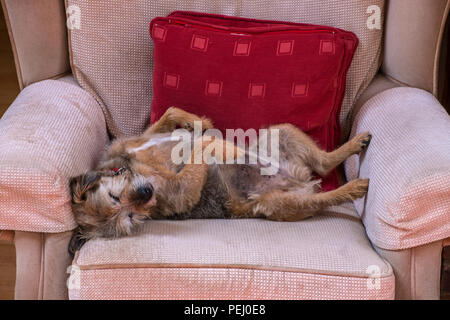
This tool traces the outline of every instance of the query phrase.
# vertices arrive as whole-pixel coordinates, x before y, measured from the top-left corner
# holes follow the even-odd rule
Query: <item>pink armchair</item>
[[[369,192],[365,198],[344,206],[331,208],[318,217],[295,223],[282,223],[257,220],[200,220],[151,222],[136,236],[115,240],[97,239],[90,241],[71,260],[67,247],[75,223],[71,212],[68,179],[93,167],[114,133],[112,123],[123,115],[109,111],[102,99],[103,91],[93,85],[87,70],[77,69],[69,55],[72,43],[68,42],[64,1],[57,0],[2,0],[11,40],[21,92],[0,121],[0,237],[14,236],[17,255],[16,299],[158,299],[212,299],[439,299],[442,248],[450,242],[450,117],[438,101],[443,70],[440,66],[440,55],[450,4],[448,0],[387,0],[382,11],[384,22],[383,53],[379,63],[371,67],[376,75],[351,107],[344,130],[344,139],[363,131],[371,131],[373,135],[371,146],[364,155],[350,158],[345,164],[345,175],[349,180],[358,177],[371,178]],[[227,14],[227,5],[217,4],[214,8]],[[325,1],[320,6],[332,6],[335,1]]]

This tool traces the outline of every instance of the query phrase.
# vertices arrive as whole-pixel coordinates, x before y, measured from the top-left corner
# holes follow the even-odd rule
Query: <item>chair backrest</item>
[[[70,29],[73,60],[91,60],[93,74],[81,74],[88,69],[74,64],[73,70],[81,84],[96,94],[109,120],[111,131],[115,134],[122,132],[126,134],[139,133],[148,122],[151,99],[151,45],[147,27],[149,21],[156,15],[165,15],[176,9],[186,9],[252,17],[296,21],[337,26],[355,32],[361,40],[360,48],[349,75],[348,83],[355,82],[354,88],[349,84],[341,118],[343,122],[354,100],[367,84],[378,67],[378,38],[382,31],[376,28],[378,23],[385,28],[384,53],[382,71],[392,78],[409,86],[418,87],[437,94],[441,42],[450,4],[450,0],[387,0],[384,7],[382,1],[348,0],[285,0],[281,1],[195,0],[178,1],[172,0],[147,0],[117,1],[97,0],[86,5],[86,1],[76,0],[67,0],[67,4],[80,7],[80,29]],[[58,77],[70,71],[66,22],[74,18],[73,6],[65,18],[63,0],[1,0],[9,31],[16,63],[18,77],[21,88],[41,80]],[[93,47],[75,45],[84,38],[95,43]],[[113,52],[99,50],[99,44],[109,44]],[[378,13],[375,5],[381,9],[381,20],[377,20]],[[97,77],[103,77],[102,83],[97,83]],[[134,53],[131,61],[125,57]],[[371,64],[367,62],[368,57],[373,59]],[[132,77],[133,72],[139,76]],[[383,17],[386,10],[385,23]]]
[[[165,16],[175,10],[190,10],[255,18],[329,25],[352,31],[358,36],[360,43],[348,74],[347,89],[341,113],[341,117],[343,122],[358,95],[368,85],[379,68],[382,43],[384,0],[329,0],[325,1],[307,0],[296,1],[290,0],[277,1],[267,0],[254,1],[250,0],[190,0],[184,1],[150,0],[120,1],[98,0],[91,2],[76,0],[68,0],[67,3],[74,16],[74,28],[69,30],[70,57],[73,71],[76,78],[82,86],[94,95],[104,108],[110,132],[114,135],[128,135],[140,133],[148,125],[152,98],[152,42],[149,36],[148,27],[150,21],[157,16]],[[77,26],[76,15],[80,18]]]

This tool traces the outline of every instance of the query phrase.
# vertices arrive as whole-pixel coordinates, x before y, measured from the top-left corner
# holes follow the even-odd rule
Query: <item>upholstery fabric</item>
[[[104,117],[96,101],[80,87],[60,81],[47,80],[29,86],[23,90],[0,120],[0,200],[0,230],[15,230],[41,232],[60,232],[70,230],[76,226],[71,209],[68,179],[92,168],[108,141]]]
[[[341,121],[343,124],[351,107],[358,96],[370,82],[379,68],[382,36],[382,27],[369,29],[367,25],[371,14],[367,13],[370,6],[380,7],[381,17],[380,26],[383,26],[384,0],[352,0],[339,1],[331,0],[326,1],[304,0],[295,2],[288,0],[274,2],[270,0],[246,1],[235,0],[231,1],[215,0],[211,1],[195,0],[173,1],[162,0],[152,1],[112,2],[108,0],[89,2],[78,0],[66,0],[67,4],[79,6],[81,14],[81,28],[69,30],[69,36],[72,70],[78,82],[96,98],[103,107],[109,130],[115,136],[123,134],[128,135],[141,133],[150,121],[150,107],[152,99],[152,44],[148,32],[148,24],[155,16],[165,16],[175,10],[187,10],[239,16],[251,18],[277,20],[325,25],[331,26],[354,32],[360,40],[360,45],[357,50],[348,75],[346,94],[341,112]]]
[[[369,190],[366,197],[355,201],[356,208],[366,228],[369,238],[380,248],[391,250],[403,249],[417,246],[450,237],[450,152],[450,117],[436,99],[429,93],[422,90],[410,88],[394,88],[385,91],[370,99],[356,115],[351,136],[364,131],[370,131],[373,137],[370,146],[362,156],[353,156],[345,162],[346,173],[349,180],[357,177],[370,178]]]
[[[183,268],[158,267],[154,268],[143,268],[91,270],[81,270],[81,281],[82,291],[78,292],[80,299],[98,299],[107,300],[130,299],[199,300],[217,299],[224,300],[257,300],[262,299],[279,300],[336,300],[340,299],[359,300],[378,300],[393,299],[394,284],[393,277],[389,278],[384,277],[380,279],[380,290],[367,290],[367,278],[338,276],[297,272],[275,271],[229,268]],[[69,291],[69,296],[73,299],[76,293]]]
[[[149,221],[136,236],[113,240],[97,239],[87,242],[77,254],[73,264],[79,271],[78,286],[69,290],[69,298],[76,299],[233,299],[389,299],[394,297],[394,277],[390,265],[376,254],[366,236],[361,222],[356,218],[353,205],[333,208],[319,216],[299,222],[273,222],[261,219],[161,221]],[[377,279],[379,286],[367,285]],[[369,275],[379,277],[372,280]]]
[[[21,89],[32,83],[59,76],[70,71],[68,45],[65,27],[66,23],[64,11],[65,11],[64,4],[61,0],[1,0],[8,28],[14,56],[15,60],[19,84]]]
[[[192,113],[210,118],[225,137],[227,129],[259,129],[275,124],[290,123],[300,128],[325,150],[332,151],[340,144],[341,135],[339,115],[345,92],[346,76],[359,41],[353,33],[330,27],[265,20],[248,19],[228,16],[179,11],[171,14],[167,17],[158,17],[152,20],[150,30],[154,43],[153,101],[151,111],[151,122],[156,122],[173,105]],[[321,185],[325,192],[339,187],[337,171],[333,170],[331,174],[324,178]]]
[[[387,250],[379,248],[375,246],[375,250],[384,258],[387,260],[392,267],[395,275],[395,299],[402,300],[440,300],[440,291],[442,260],[441,256],[443,248],[443,241],[437,241],[420,246],[401,250]]]
[[[16,257],[16,271],[15,296],[15,300],[64,300],[68,299],[67,282],[68,275],[67,269],[72,261],[67,249],[72,233],[71,231],[59,233],[42,233],[17,231],[15,239]]]
[[[352,128],[352,124],[355,116],[366,102],[371,98],[380,93],[386,90],[397,87],[401,87],[401,85],[389,79],[385,75],[378,73],[373,80],[356,101],[354,105],[347,118],[347,121],[344,127],[344,131],[342,136],[343,142],[347,141],[350,134]]]

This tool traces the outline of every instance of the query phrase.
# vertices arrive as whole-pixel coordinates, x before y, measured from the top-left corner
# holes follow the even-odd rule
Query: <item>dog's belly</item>
[[[211,165],[208,170],[207,180],[202,190],[200,201],[195,206],[191,211],[179,214],[159,218],[161,219],[180,220],[189,219],[210,219],[233,218],[233,213],[228,209],[227,204],[231,197],[244,201],[256,194],[262,194],[275,189],[286,191],[290,191],[294,190],[299,194],[310,194],[315,192],[314,190],[319,181],[298,181],[288,173],[281,171],[273,176],[265,176],[261,175],[259,166],[242,164],[226,164],[222,165]]]
[[[291,168],[284,168],[284,165],[275,175],[261,175],[261,165],[237,164],[225,165],[221,166],[222,178],[225,182],[233,196],[245,201],[245,200],[258,194],[260,195],[269,192],[273,190],[290,191],[294,190],[299,193],[308,194],[314,193],[315,186],[320,181],[311,181],[311,175],[307,169],[304,175],[295,174],[296,172],[304,170],[291,170]]]
[[[226,218],[231,218],[231,212],[227,209],[226,204],[229,199],[227,188],[222,178],[218,165],[213,165],[209,167],[208,172],[207,180],[202,190],[200,201],[195,206],[190,212],[167,217],[169,219],[183,220],[184,219],[204,219],[209,218],[213,219]]]

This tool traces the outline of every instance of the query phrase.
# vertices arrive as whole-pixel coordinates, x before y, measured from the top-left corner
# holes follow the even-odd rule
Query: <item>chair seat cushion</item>
[[[313,218],[298,222],[273,222],[259,219],[223,220],[149,221],[137,235],[114,240],[98,239],[89,241],[76,255],[69,284],[69,295],[71,299],[394,299],[394,277],[392,269],[386,261],[379,257],[370,244],[352,206],[334,208]]]

